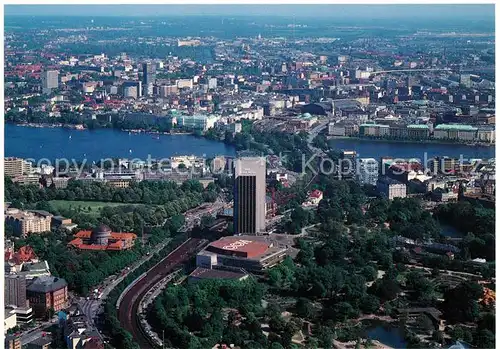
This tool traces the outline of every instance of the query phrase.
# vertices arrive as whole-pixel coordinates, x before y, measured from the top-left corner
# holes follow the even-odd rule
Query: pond
[[[441,230],[440,234],[443,236],[453,238],[461,238],[465,235],[463,233],[458,230],[454,227],[450,225],[441,223],[440,225],[441,229]]]
[[[366,337],[371,339],[376,340],[383,344],[384,344],[393,348],[406,348],[407,344],[404,334],[404,330],[401,328],[393,325],[387,324],[382,324],[378,323],[380,324],[369,326],[366,331]]]

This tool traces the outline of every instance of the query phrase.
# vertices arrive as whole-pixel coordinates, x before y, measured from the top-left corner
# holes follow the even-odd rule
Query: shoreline
[[[88,131],[93,130],[86,127],[82,124],[78,124],[46,123],[21,123],[5,122],[8,124],[14,125],[19,127],[42,128],[64,128],[82,131]],[[109,129],[123,132],[127,132],[131,134],[140,134],[163,135],[193,135],[193,132],[167,132],[153,131],[149,131],[142,129],[121,129],[110,127],[99,127],[98,129]]]
[[[429,140],[423,141],[408,140],[388,139],[367,138],[361,137],[336,136],[335,136],[327,136],[327,141],[334,140],[348,140],[368,142],[391,143],[396,143],[419,144],[427,144],[434,145],[432,144],[449,145],[460,145],[472,147],[482,148],[491,147],[495,147],[495,143],[477,143],[473,144],[460,142],[450,142]]]

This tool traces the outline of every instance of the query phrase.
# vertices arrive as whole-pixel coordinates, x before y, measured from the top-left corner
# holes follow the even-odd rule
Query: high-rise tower
[[[234,194],[234,228],[236,234],[257,234],[265,232],[266,228],[265,220],[266,212],[266,162],[264,157],[242,157],[235,160],[234,167],[234,177],[235,181]]]

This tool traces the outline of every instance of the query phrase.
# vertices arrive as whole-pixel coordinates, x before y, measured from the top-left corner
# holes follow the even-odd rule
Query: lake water
[[[404,159],[413,158],[424,159],[427,152],[427,159],[438,156],[446,156],[459,158],[462,154],[464,159],[481,158],[495,158],[495,146],[483,147],[469,146],[461,144],[418,143],[385,142],[381,141],[339,138],[337,139],[333,138],[328,142],[333,149],[340,150],[354,150],[360,158],[379,158],[384,156]]]
[[[235,155],[235,148],[224,143],[188,135],[166,135],[134,134],[111,129],[102,129],[81,131],[61,128],[37,128],[17,126],[12,124],[5,124],[5,156],[13,156],[38,159],[45,158],[52,160],[59,158],[67,158],[79,161],[85,158],[93,162],[101,159],[122,157],[146,159],[150,154],[152,158],[165,158],[176,155],[194,155],[211,157],[217,155]],[[390,156],[396,158],[423,158],[425,152],[429,157],[440,156],[458,157],[461,153],[465,158],[494,158],[494,147],[473,147],[455,144],[392,143],[388,142],[368,141],[356,139],[332,139],[331,144],[337,149],[355,150],[362,157],[370,157],[379,158],[383,156]]]
[[[236,153],[234,148],[223,143],[189,135],[171,135],[131,134],[118,130],[108,129],[86,130],[82,131],[62,128],[38,128],[18,126],[6,123],[4,130],[5,138],[5,156],[11,156],[37,159],[46,158],[50,160],[65,158],[80,161],[85,158],[89,161],[97,161],[101,159],[123,157],[147,160],[148,156],[158,159],[178,155],[192,155],[212,157],[216,155],[223,155],[232,156]]]

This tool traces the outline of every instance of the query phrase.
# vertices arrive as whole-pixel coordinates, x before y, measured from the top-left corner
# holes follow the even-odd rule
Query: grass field
[[[80,211],[87,214],[98,215],[101,208],[106,207],[112,207],[128,205],[133,205],[135,204],[119,203],[108,202],[90,201],[79,201],[57,200],[53,200],[48,202],[53,208],[58,210],[65,209],[73,209],[77,210],[80,209]]]

